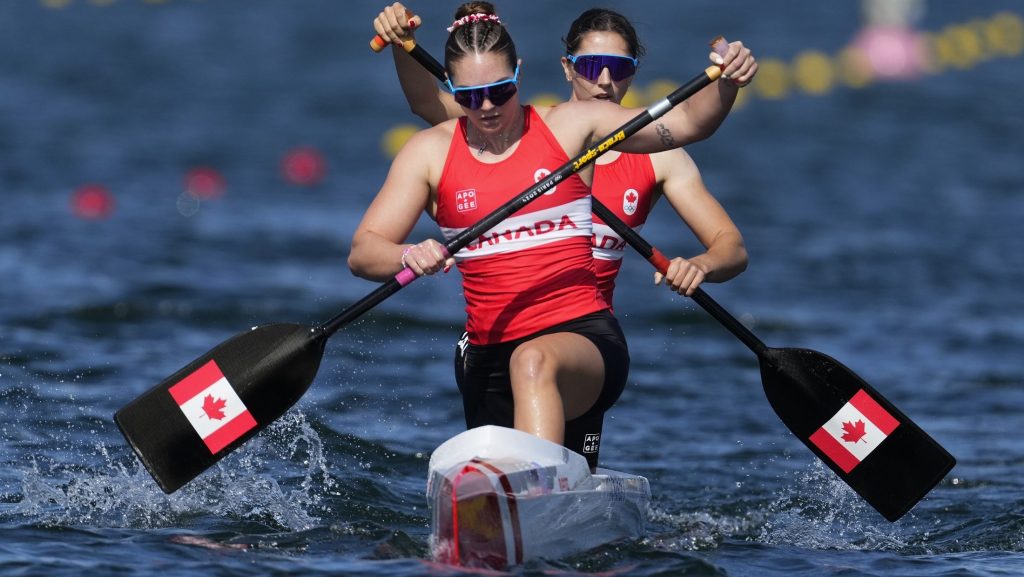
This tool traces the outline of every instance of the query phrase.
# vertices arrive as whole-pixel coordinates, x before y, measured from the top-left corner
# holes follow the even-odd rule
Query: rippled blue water
[[[317,381],[293,411],[214,469],[172,496],[164,496],[135,459],[111,420],[114,411],[192,359],[247,326],[275,321],[311,323],[325,320],[376,286],[351,277],[344,264],[350,234],[388,168],[379,140],[391,126],[410,122],[386,57],[364,49],[376,3],[248,0],[71,2],[64,10],[22,0],[0,5],[0,432],[0,573],[14,575],[300,575],[435,575],[447,572],[426,562],[428,522],[423,493],[429,451],[461,428],[461,411],[450,373],[450,353],[463,314],[456,278],[422,279],[332,338]],[[649,476],[654,494],[648,538],[518,569],[524,574],[607,572],[634,575],[1008,575],[1024,573],[1024,451],[1020,447],[1024,398],[1024,266],[1023,59],[996,56],[907,83],[877,83],[858,90],[839,86],[818,97],[793,91],[779,100],[750,99],[710,141],[690,147],[708,184],[744,230],[751,268],[734,282],[707,290],[772,346],[809,346],[850,365],[959,458],[951,475],[901,521],[890,525],[833,476],[781,424],[765,401],[754,356],[691,302],[651,287],[648,266],[634,256],[625,265],[616,304],[634,356],[629,388],[607,422],[603,456],[608,466]],[[856,3],[661,2],[610,2],[638,20],[649,54],[638,82],[688,78],[704,66],[703,38],[719,33],[744,40],[761,58],[788,61],[806,49],[836,55],[860,26]],[[586,3],[536,2],[501,7],[525,58],[524,93],[565,93],[554,58],[565,26]],[[929,30],[990,19],[1016,2],[930,3],[920,26]],[[315,187],[297,187],[281,180],[279,159],[296,146],[315,146],[328,160],[327,178]],[[68,207],[72,189],[90,181],[108,186],[118,205],[107,220],[79,220]],[[182,174],[197,164],[215,166],[228,182],[224,197],[196,204],[182,196]],[[689,254],[695,243],[662,206],[643,234],[667,253]],[[437,54],[450,7],[431,2],[421,40]]]

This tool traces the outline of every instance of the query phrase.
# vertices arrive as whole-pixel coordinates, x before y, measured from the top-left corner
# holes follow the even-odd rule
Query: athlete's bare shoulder
[[[588,101],[568,101],[552,106],[537,107],[538,114],[567,151],[577,151],[590,144],[590,140],[594,137],[595,117],[602,109],[600,105],[618,107],[612,103]],[[595,104],[599,106],[590,106]]]
[[[578,124],[585,124],[587,119],[607,111],[621,108],[614,103],[597,100],[584,101],[578,100],[570,100],[551,106],[534,106],[545,121],[549,123],[553,121],[558,122],[563,120],[570,121],[575,118]]]
[[[421,130],[411,136],[402,149],[404,155],[413,154],[420,155],[438,153],[445,154],[458,126],[458,119],[451,119],[432,127]]]
[[[658,182],[663,182],[667,179],[672,178],[687,178],[700,175],[695,163],[690,155],[682,148],[675,148],[668,150],[650,154],[653,169]]]

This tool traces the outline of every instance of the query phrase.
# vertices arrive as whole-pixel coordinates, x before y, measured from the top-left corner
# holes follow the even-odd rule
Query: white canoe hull
[[[431,456],[428,480],[428,498],[431,509],[432,548],[436,560],[450,564],[500,569],[538,558],[558,558],[581,552],[613,541],[643,536],[650,493],[647,478],[603,469],[592,475],[584,457],[560,446],[516,430],[493,426],[486,426],[464,432],[445,442]]]

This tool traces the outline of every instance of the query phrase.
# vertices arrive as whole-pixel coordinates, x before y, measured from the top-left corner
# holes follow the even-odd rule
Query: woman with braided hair
[[[603,416],[623,391],[629,360],[625,340],[598,285],[591,248],[593,229],[589,203],[588,170],[561,181],[555,188],[449,259],[435,239],[409,244],[404,243],[423,209],[438,222],[447,238],[457,234],[640,112],[598,99],[569,101],[553,107],[521,106],[518,97],[520,66],[513,40],[492,10],[480,10],[481,3],[470,3],[458,11],[444,52],[448,86],[461,115],[415,134],[395,158],[386,181],[354,234],[349,264],[355,274],[378,281],[391,277],[406,265],[418,274],[433,274],[456,263],[462,275],[468,315],[464,370],[461,386],[468,427],[490,424],[513,426],[582,453],[594,468],[597,462]],[[709,135],[721,120],[715,113],[698,115],[682,104],[620,145],[622,151],[645,153],[667,150]],[[712,86],[707,99],[720,101],[734,89]],[[684,283],[669,271],[669,283]]]

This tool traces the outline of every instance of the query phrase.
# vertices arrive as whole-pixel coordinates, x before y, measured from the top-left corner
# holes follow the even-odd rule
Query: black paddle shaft
[[[523,207],[553,188],[560,182],[590,165],[599,157],[627,138],[633,135],[676,106],[709,85],[721,75],[721,69],[716,66],[712,66],[614,131],[595,146],[587,148],[565,164],[525,191],[501,206],[472,226],[465,229],[444,244],[449,254],[454,254]],[[321,329],[329,336],[402,288],[404,284],[396,277],[383,285],[324,324]],[[416,45],[410,53],[437,64],[430,55]]]
[[[808,448],[889,521],[897,521],[943,479],[956,463],[954,457],[900,410],[851,370],[831,357],[813,350],[792,348],[769,348],[751,331],[700,288],[690,297],[756,354],[759,361],[765,394],[779,418]],[[822,432],[827,423],[843,413],[850,404],[891,417],[896,424],[879,445],[860,461],[842,445],[861,442],[853,433],[842,435],[836,440]],[[660,252],[597,200],[593,198],[593,212],[659,270],[665,273],[670,261]],[[848,421],[851,432],[857,432],[857,422],[852,418]]]
[[[767,347],[764,343],[701,289],[691,297],[753,351],[760,356]],[[598,200],[592,197],[592,211],[621,236],[638,252],[647,259],[658,258],[664,261],[666,267],[669,261],[658,251]],[[444,67],[428,52],[416,43],[407,43],[407,53],[441,82],[447,78]],[[676,91],[681,91],[691,84],[700,83],[699,87],[681,98],[686,98],[708,84],[699,76]],[[660,264],[652,261],[655,266]]]
[[[784,423],[807,447],[889,521],[896,521],[942,480],[955,464],[955,459],[923,430],[850,369],[828,356],[809,349],[777,349],[769,347],[699,287],[690,297],[758,356],[765,394],[776,413]],[[843,435],[836,443],[840,448],[836,449],[822,432],[828,423],[843,415],[852,403],[876,407],[898,424],[863,461],[852,462],[841,447]],[[638,252],[662,272],[667,270],[670,261],[597,199],[592,197],[592,211],[621,236]],[[415,43],[406,45],[408,53],[439,80],[445,81],[445,69],[427,52]],[[850,420],[850,426],[855,428],[858,422]]]
[[[115,414],[115,422],[158,484],[167,494],[175,491],[251,438],[290,408],[308,389],[316,375],[329,337],[417,278],[408,268],[322,325],[311,327],[292,324],[274,324],[256,327],[225,341],[126,405]],[[588,148],[554,172],[444,244],[449,254],[455,253],[566,178],[592,164],[594,160],[718,78],[721,72],[718,67],[708,67],[705,71],[613,132],[594,147]]]

